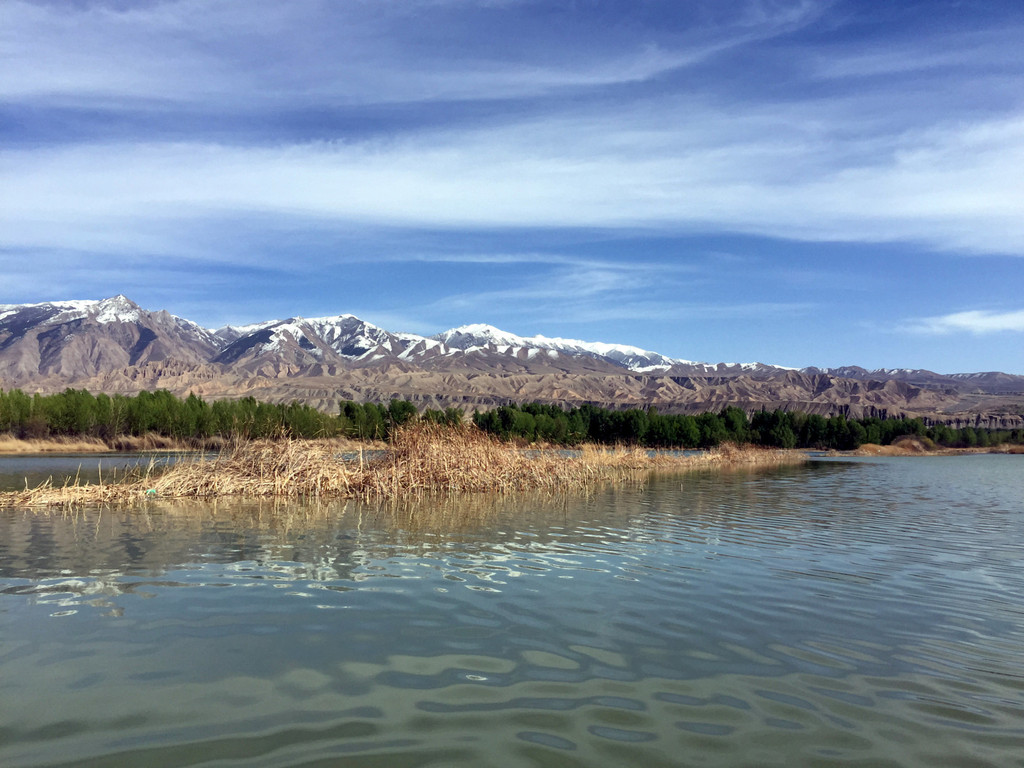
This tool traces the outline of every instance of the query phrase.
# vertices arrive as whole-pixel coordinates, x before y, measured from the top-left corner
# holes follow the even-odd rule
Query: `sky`
[[[211,327],[295,316],[355,315],[390,330],[430,334],[468,323],[487,323],[514,333],[630,344],[689,361],[925,368],[943,373],[1000,370],[1024,375],[1024,4],[1017,0],[925,1],[829,0],[197,0],[3,0],[0,4],[0,304],[126,295],[149,310],[163,309]]]

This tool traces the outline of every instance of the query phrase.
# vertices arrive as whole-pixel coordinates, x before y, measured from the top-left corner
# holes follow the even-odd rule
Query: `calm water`
[[[121,477],[127,472],[135,468],[145,469],[152,463],[159,466],[174,462],[182,458],[192,458],[196,453],[152,452],[125,452],[91,454],[65,453],[0,455],[0,490],[19,490],[28,487],[35,487],[48,481],[57,487],[76,480],[91,483],[105,482]]]
[[[978,456],[824,462],[763,474],[689,475],[559,503],[530,499],[493,505],[460,503],[391,512],[356,507],[150,506],[146,512],[94,511],[64,518],[15,510],[0,512],[0,765],[6,766],[802,766],[1024,766],[1024,456]]]

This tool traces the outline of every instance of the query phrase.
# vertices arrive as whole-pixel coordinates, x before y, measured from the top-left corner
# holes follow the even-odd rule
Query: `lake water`
[[[658,766],[1024,766],[1024,455],[824,461],[762,473],[702,474],[655,478],[643,487],[604,490],[586,498],[456,502],[391,511],[352,505],[278,506],[270,504],[150,505],[142,511],[89,511],[67,516],[0,510],[0,766],[28,766]]]
[[[48,481],[58,487],[68,482],[97,483],[101,481],[110,482],[135,469],[146,470],[150,465],[161,466],[174,463],[180,459],[190,459],[196,456],[195,452],[166,452],[137,452],[84,454],[80,453],[57,453],[0,455],[0,490],[18,490],[39,485]]]

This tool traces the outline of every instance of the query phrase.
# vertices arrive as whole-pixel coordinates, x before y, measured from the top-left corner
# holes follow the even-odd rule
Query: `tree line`
[[[387,404],[340,401],[337,413],[329,414],[299,403],[273,404],[247,398],[207,402],[192,393],[183,400],[164,390],[144,391],[133,396],[97,394],[68,388],[62,393],[29,395],[17,389],[0,392],[0,431],[22,439],[85,436],[108,440],[151,433],[182,440],[203,440],[215,437],[267,438],[285,436],[308,438],[343,436],[358,439],[387,439],[394,428],[418,419],[449,426],[462,425],[463,413],[457,408],[419,410],[411,401],[393,399]],[[565,410],[555,405],[531,403],[475,412],[471,420],[483,430],[504,439],[571,446],[586,442],[606,444],[632,444],[656,448],[710,448],[725,442],[750,443],[771,447],[851,450],[865,443],[888,444],[905,435],[915,435],[948,447],[984,447],[1024,442],[1024,430],[955,429],[942,425],[926,426],[922,419],[849,419],[841,415],[829,417],[779,410],[757,412],[750,416],[735,406],[697,415],[660,414],[656,408],[611,410],[586,404]]]
[[[336,414],[325,413],[301,403],[275,404],[258,401],[254,397],[208,402],[193,394],[183,399],[163,390],[141,392],[134,396],[97,394],[69,388],[60,393],[29,395],[17,389],[0,390],[0,431],[22,439],[87,436],[110,441],[123,436],[138,436],[150,433],[182,440],[203,440],[215,437],[263,438],[285,436],[305,438],[346,436],[361,439],[387,439],[392,429],[416,417],[444,424],[462,423],[462,413],[456,409],[429,410],[420,415],[412,402],[394,399],[387,405],[342,401]]]
[[[697,415],[661,414],[654,408],[613,411],[587,404],[566,410],[554,405],[533,403],[521,405],[506,405],[490,411],[473,413],[473,422],[482,429],[505,439],[513,438],[529,442],[541,441],[570,446],[586,442],[606,444],[624,443],[656,448],[708,449],[724,442],[751,443],[769,447],[851,450],[867,443],[886,445],[903,436],[910,435],[926,438],[943,447],[982,447],[1024,442],[1024,430],[991,430],[968,427],[955,429],[942,425],[927,426],[920,418],[879,419],[875,418],[852,419],[841,415],[826,417],[794,411],[762,410],[749,417],[744,410],[730,405],[718,413],[710,412]]]

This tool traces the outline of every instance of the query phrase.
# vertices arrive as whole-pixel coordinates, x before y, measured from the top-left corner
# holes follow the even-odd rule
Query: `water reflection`
[[[404,507],[254,503],[148,504],[142,511],[96,510],[53,516],[15,510],[0,513],[0,675],[3,699],[20,705],[0,721],[0,762],[6,766],[89,765],[431,765],[1014,765],[1024,728],[1024,681],[1018,661],[1024,648],[1024,576],[1020,571],[1021,476],[1018,457],[980,457],[1004,462],[843,462],[746,474],[655,477],[645,486],[611,489],[582,498],[450,499]]]

